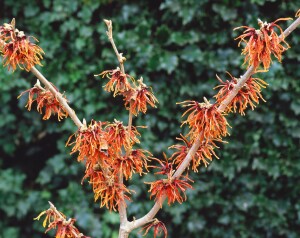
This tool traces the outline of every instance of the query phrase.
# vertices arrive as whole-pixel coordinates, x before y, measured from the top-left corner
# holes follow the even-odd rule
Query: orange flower
[[[107,170],[109,171],[113,169],[112,167],[114,162],[114,153],[112,156],[108,148],[107,152],[106,150],[101,151],[97,150],[96,149],[93,155],[88,155],[84,158],[83,156],[83,159],[87,159],[85,161],[85,165],[86,169],[85,170],[85,174],[83,178],[82,177],[82,184],[85,179],[90,177],[90,181],[92,181],[94,176],[96,175],[96,172]]]
[[[237,95],[233,99],[225,109],[225,113],[234,112],[238,111],[242,116],[245,115],[245,111],[249,104],[253,111],[260,99],[265,102],[265,101],[261,93],[263,87],[265,89],[268,84],[264,81],[258,78],[254,78],[250,77],[239,91]],[[214,89],[220,88],[219,92],[214,96],[217,101],[216,103],[220,105],[223,100],[230,94],[235,85],[238,83],[238,79],[234,77],[229,73],[227,72],[231,78],[231,81],[226,80],[224,83],[217,75],[217,79],[220,81],[221,85],[215,87]]]
[[[66,218],[66,216],[62,213],[58,211],[59,212],[55,212],[55,210],[51,209],[51,208],[47,210],[42,212],[35,218],[33,219],[35,220],[39,220],[43,215],[47,215],[46,216],[43,222],[43,227],[46,227],[48,222],[49,224],[57,220],[62,218]]]
[[[128,78],[133,81],[133,79],[130,75],[122,73],[119,67],[117,69],[104,71],[101,73],[94,76],[102,76],[102,78],[106,77],[110,80],[109,81],[104,87],[104,90],[108,92],[112,92],[113,90],[114,94],[112,95],[116,96],[118,93],[122,93],[131,89],[131,86],[127,79]]]
[[[252,65],[256,68],[262,63],[264,68],[264,72],[268,70],[272,61],[271,54],[272,54],[281,62],[283,52],[290,48],[288,44],[284,39],[283,31],[280,26],[275,23],[283,20],[289,20],[292,18],[281,18],[271,23],[263,22],[260,20],[257,21],[261,29],[257,30],[254,28],[246,26],[241,26],[233,29],[235,30],[243,28],[247,29],[238,37],[234,39],[239,41],[238,47],[242,43],[240,42],[245,42],[246,44],[245,48],[242,50],[242,54],[245,55],[244,64],[248,64],[248,68]],[[280,38],[274,29],[277,28],[280,32],[282,37]],[[285,46],[281,44],[281,40],[285,45]]]
[[[88,178],[89,178],[89,183],[93,185],[94,183],[95,182],[100,181],[105,179],[104,175],[103,174],[103,169],[107,170],[107,167],[103,166],[102,165],[98,163],[94,163],[91,161],[87,161],[86,166],[85,175],[82,179],[81,184],[83,184],[84,180]]]
[[[115,169],[115,173],[117,174],[121,171],[124,175],[126,179],[127,180],[132,177],[133,172],[134,173],[139,173],[141,176],[143,172],[143,168],[147,169],[147,161],[149,161],[149,157],[153,155],[149,152],[145,150],[139,149],[135,149],[137,150],[132,150],[129,155],[120,156],[115,159],[114,162],[113,168]]]
[[[61,105],[57,99],[49,90],[44,90],[46,91],[41,92],[37,98],[36,97],[37,106],[37,110],[41,115],[43,112],[43,107],[45,110],[43,120],[48,120],[51,116],[53,114],[57,114],[58,118],[58,122],[59,121],[65,117],[68,117],[68,114]]]
[[[127,91],[122,94],[126,97],[124,99],[125,103],[125,107],[129,105],[131,106],[128,108],[132,114],[136,116],[139,112],[143,112],[145,114],[147,110],[147,104],[148,104],[152,107],[156,107],[154,104],[158,102],[157,98],[153,95],[152,91],[147,85],[143,83],[143,78],[140,79],[136,81],[140,84],[135,88]]]
[[[48,227],[46,231],[44,232],[46,233],[52,229],[56,229],[56,233],[55,237],[60,238],[75,238],[79,237],[84,238],[89,238],[91,237],[84,236],[74,225],[74,224],[76,220],[74,219],[70,219],[66,220],[66,216],[62,213],[56,209],[52,203],[49,204],[51,204],[49,209],[40,213],[34,220],[39,220],[43,215],[47,215],[46,216],[43,222],[43,227],[47,227],[46,226],[48,222]]]
[[[17,66],[23,70],[29,71],[33,66],[38,65],[42,66],[41,62],[40,62],[43,57],[44,51],[37,45],[31,41],[38,41],[37,39],[31,36],[26,36],[23,31],[19,31],[18,29],[15,29],[15,24],[14,19],[11,24],[5,24],[0,27],[0,40],[6,43],[1,49],[3,56],[3,66],[8,68],[8,70],[12,69],[12,71],[16,70]]]
[[[102,156],[99,157],[104,160],[100,161],[98,156],[98,161],[95,159],[88,159],[86,163],[86,168],[85,175],[82,180],[89,178],[89,182],[92,186],[95,201],[100,200],[100,207],[104,206],[110,210],[116,211],[119,204],[125,200],[130,200],[130,197],[126,194],[130,194],[130,192],[123,183],[119,183],[118,170],[119,172],[121,168],[118,168],[116,162],[117,164],[118,159],[111,157],[109,151],[107,157],[104,152]],[[142,165],[137,161],[129,161],[134,163],[130,171],[126,163],[119,165],[124,167],[122,167],[122,171],[126,176],[131,177],[130,172],[136,171],[140,170]],[[140,152],[132,151],[133,152],[131,156],[144,156]],[[137,158],[142,160],[142,158]]]
[[[154,238],[158,237],[156,236],[158,235],[162,235],[160,234],[164,233],[164,238],[167,238],[167,229],[163,222],[162,222],[155,218],[151,223],[142,228],[140,232],[144,230],[146,231],[144,232],[143,236],[146,236],[151,228],[155,229],[154,230]]]
[[[25,94],[25,93],[29,93],[28,96],[28,101],[25,107],[30,111],[32,106],[32,103],[36,101],[37,105],[37,111],[42,115],[44,110],[44,113],[43,120],[48,120],[51,116],[53,114],[57,114],[58,118],[58,122],[59,121],[64,118],[68,117],[68,114],[61,105],[57,98],[56,98],[50,90],[41,87],[39,82],[38,80],[34,87],[25,91],[21,93],[18,97],[19,98]],[[58,89],[54,87],[57,91],[58,93]],[[65,95],[64,98],[66,99]]]
[[[13,22],[9,24],[5,23],[4,22],[3,26],[0,26],[0,40],[5,41],[3,42],[7,42],[7,41],[12,39],[14,36],[14,22],[12,21]]]
[[[192,169],[194,172],[198,172],[198,166],[202,164],[206,167],[209,165],[209,161],[212,161],[213,157],[219,159],[219,158],[214,151],[215,148],[220,148],[214,143],[216,142],[209,140],[207,141],[202,141],[201,145],[200,146],[196,152],[192,157],[191,164]],[[168,148],[170,149],[174,149],[178,150],[170,157],[173,161],[173,163],[177,165],[177,169],[179,167],[186,157],[189,151],[193,144],[193,143],[189,142],[183,135],[179,135],[182,137],[180,138],[175,138],[180,141],[184,142],[184,145],[180,144],[174,145]],[[214,141],[222,142],[221,140],[218,139]]]
[[[194,181],[190,179],[186,176],[181,176],[178,178],[174,178],[173,180],[170,176],[166,179],[162,179],[157,181],[146,183],[151,185],[149,190],[150,194],[150,200],[154,195],[155,197],[155,201],[159,203],[162,208],[162,204],[164,196],[166,196],[168,200],[168,205],[169,205],[177,201],[181,204],[181,203],[187,199],[185,192],[188,188],[192,188],[192,186],[188,183]]]
[[[75,227],[73,225],[76,220],[75,219],[71,219],[67,221],[58,219],[49,224],[48,229],[44,232],[46,233],[51,230],[53,229],[57,229],[55,237],[58,238],[77,238],[80,233],[78,229]]]
[[[194,140],[197,136],[201,134],[202,138],[209,139],[214,139],[221,138],[221,136],[225,136],[228,134],[227,129],[228,124],[226,119],[222,113],[218,111],[216,104],[212,104],[204,97],[204,103],[199,103],[195,101],[185,101],[178,104],[183,104],[183,107],[191,107],[187,110],[186,110],[182,116],[183,117],[188,114],[189,114],[186,120],[181,125],[187,124],[189,125],[190,131],[187,136]]]
[[[92,183],[94,194],[94,198],[96,202],[99,198],[100,200],[100,207],[106,206],[107,209],[116,211],[117,206],[121,203],[119,202],[124,202],[124,200],[130,200],[130,197],[126,194],[130,194],[130,190],[122,183],[118,183],[118,175],[111,174],[107,173],[106,175],[102,172],[97,172],[98,176],[93,179]]]
[[[167,175],[168,177],[172,176],[173,172],[174,172],[173,169],[173,164],[170,162],[165,153],[163,153],[164,158],[164,162],[156,158],[152,158],[152,160],[156,160],[160,165],[160,167],[158,166],[152,166],[154,165],[148,166],[156,169],[158,169],[161,171],[154,173],[157,174]]]
[[[43,65],[39,62],[43,58],[42,54],[44,54],[43,50],[37,45],[33,43],[30,42],[29,37],[24,36],[23,38],[17,38],[17,40],[13,42],[8,43],[4,46],[2,50],[3,54],[3,61],[4,61],[3,65],[4,67],[8,66],[8,70],[12,69],[12,71],[16,70],[17,66],[21,69],[23,70],[30,71],[30,70],[33,66],[38,65],[42,66]],[[33,39],[37,41],[34,37]]]
[[[75,133],[70,136],[65,146],[70,146],[74,144],[73,149],[72,147],[71,154],[79,151],[78,161],[82,161],[86,158],[95,162],[96,163],[101,156],[105,156],[104,152],[105,153],[108,149],[107,134],[101,127],[107,123],[98,121],[92,120],[89,126],[86,126],[86,121],[82,127]],[[75,141],[70,142],[74,137]],[[98,153],[102,151],[103,153]]]
[[[29,110],[27,111],[31,111],[32,105],[33,102],[37,100],[35,99],[40,96],[39,95],[43,90],[44,92],[44,89],[38,86],[40,86],[39,80],[38,82],[34,87],[27,90],[21,93],[18,97],[18,99],[25,94],[28,93],[28,100],[26,105],[24,106]]]
[[[132,126],[131,127],[130,133],[129,134],[128,127],[123,125],[123,122],[117,121],[119,120],[114,120],[114,123],[108,124],[106,128],[108,134],[107,139],[109,143],[113,147],[115,148],[115,151],[119,151],[122,147],[122,146],[127,150],[132,147],[132,145],[136,143],[140,143],[139,139],[136,137],[141,135],[137,131],[136,127]]]

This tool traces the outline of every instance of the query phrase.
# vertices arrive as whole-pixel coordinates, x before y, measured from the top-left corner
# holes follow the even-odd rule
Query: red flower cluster
[[[166,196],[168,201],[168,205],[172,205],[171,204],[176,202],[176,201],[180,203],[184,202],[187,198],[185,192],[188,188],[192,188],[192,186],[188,183],[194,181],[190,179],[189,180],[188,176],[181,176],[177,178],[173,178],[173,180],[171,176],[168,176],[168,178],[159,180],[153,182],[149,182],[150,186],[149,192],[151,193],[150,196],[150,200],[153,196],[155,197],[155,201],[159,203],[162,206],[164,196]]]
[[[147,167],[148,167],[147,162],[149,161],[148,157],[152,157],[151,153],[145,150],[139,149],[134,149],[136,150],[131,150],[129,154],[127,155],[121,156],[114,159],[114,165],[113,165],[116,170],[116,173],[120,172],[124,175],[126,180],[127,180],[132,177],[133,173],[138,173],[141,175],[144,173],[143,170],[148,170]]]
[[[234,29],[235,30],[245,28],[244,33],[235,39],[239,41],[239,47],[242,42],[246,43],[246,47],[242,50],[242,54],[245,55],[244,64],[248,64],[249,68],[252,64],[256,69],[262,62],[264,71],[268,70],[272,61],[271,57],[272,53],[281,63],[282,53],[286,51],[289,47],[288,43],[284,40],[283,32],[280,26],[276,24],[276,22],[289,20],[292,18],[281,18],[271,23],[263,22],[260,20],[257,21],[261,29],[257,30],[254,28],[246,26],[241,26]],[[277,28],[281,34],[279,37],[274,28]],[[282,45],[281,42],[285,44],[286,45]]]
[[[228,135],[227,128],[228,124],[226,118],[222,113],[218,111],[216,104],[211,104],[205,97],[203,103],[199,103],[195,101],[186,101],[179,103],[186,107],[190,108],[184,112],[183,117],[188,114],[187,119],[181,125],[188,124],[191,131],[186,135],[191,138],[191,142],[200,135],[202,139],[209,139],[207,140],[222,138],[220,137]]]
[[[229,126],[224,113],[220,112],[216,103],[212,104],[204,97],[204,102],[200,103],[195,101],[186,101],[179,103],[177,103],[189,108],[183,113],[182,117],[187,115],[187,119],[181,123],[182,125],[186,124],[189,126],[189,130],[186,136],[181,135],[180,134],[181,138],[176,138],[184,144],[177,144],[169,147],[169,149],[174,149],[176,150],[171,157],[172,163],[176,166],[177,170],[187,156],[194,143],[196,139],[199,139],[201,144],[200,145],[196,152],[191,155],[191,162],[190,166],[194,172],[198,172],[198,167],[203,164],[206,168],[214,157],[219,159],[214,150],[219,147],[216,144],[216,142],[224,142],[221,138],[229,134],[227,130],[227,126]]]
[[[102,78],[106,77],[110,80],[109,81],[104,87],[104,90],[110,92],[114,92],[114,96],[119,95],[117,94],[125,92],[131,89],[131,85],[127,79],[129,78],[132,82],[133,80],[133,79],[130,75],[122,73],[120,69],[118,67],[117,69],[104,71],[101,73],[94,76],[102,76]]]
[[[5,42],[2,45],[1,50],[3,57],[3,66],[8,68],[8,70],[12,69],[14,71],[18,67],[23,70],[29,71],[34,65],[41,65],[40,61],[43,57],[44,51],[37,45],[31,41],[37,41],[37,39],[31,36],[26,36],[23,31],[19,31],[19,30],[15,28],[15,22],[14,20],[9,24],[5,24],[2,26],[0,26],[0,41]]]
[[[107,136],[107,132],[103,130],[102,126],[106,124],[106,122],[99,122],[92,120],[89,126],[84,123],[83,127],[81,128],[75,133],[70,136],[66,144],[68,146],[74,145],[72,149],[71,154],[76,153],[74,152],[79,152],[78,161],[82,161],[86,158],[94,163],[96,163],[101,155],[104,154],[100,152],[105,152],[108,148],[108,143],[106,140]],[[71,142],[74,137],[75,141]]]
[[[91,182],[93,189],[95,202],[96,201],[100,198],[100,207],[104,206],[111,211],[112,210],[116,211],[118,207],[119,204],[125,200],[130,200],[130,197],[126,194],[130,194],[130,190],[126,188],[126,186],[122,183],[120,183],[118,179],[118,175],[117,175],[113,173],[115,171],[110,171],[106,168],[101,171],[91,171],[90,178],[90,184]]]
[[[161,170],[155,174],[167,175],[167,179],[162,179],[152,182],[147,182],[145,183],[150,184],[150,188],[148,192],[150,192],[150,199],[155,196],[155,201],[159,203],[161,207],[165,197],[166,197],[168,201],[168,205],[176,202],[176,201],[180,203],[184,202],[187,198],[185,192],[189,188],[193,187],[188,183],[194,181],[187,177],[189,176],[181,176],[173,178],[172,176],[174,172],[173,168],[173,164],[169,162],[169,160],[164,153],[164,158],[165,158],[164,162],[158,159],[152,159],[159,162],[160,166],[148,166]]]
[[[39,220],[43,215],[47,215],[46,216],[43,222],[43,227],[46,227],[48,222],[48,227],[45,233],[53,229],[56,229],[56,233],[55,237],[58,238],[91,238],[87,236],[86,236],[79,232],[79,231],[74,225],[74,224],[76,220],[74,219],[70,219],[66,220],[66,216],[63,213],[59,212],[51,203],[51,207],[47,210],[40,213],[35,219],[35,220]]]
[[[57,98],[52,94],[49,89],[43,88],[40,84],[38,80],[37,82],[33,88],[27,90],[21,93],[18,97],[19,98],[25,94],[28,93],[28,101],[26,105],[26,107],[30,112],[32,105],[32,103],[35,102],[37,103],[37,110],[40,114],[44,113],[43,120],[47,120],[51,117],[52,113],[53,115],[57,114],[58,120],[59,121],[64,118],[68,117],[68,114],[61,105]],[[54,87],[56,90],[58,93],[58,89]],[[64,98],[66,99],[65,95]]]
[[[110,144],[118,151],[122,148],[122,145],[124,147],[126,151],[130,149],[135,143],[140,143],[139,138],[138,140],[137,136],[140,136],[136,128],[132,126],[130,131],[129,132],[128,127],[123,125],[123,122],[116,120],[115,119],[114,123],[109,124],[106,128],[106,129],[108,133],[107,139]]]
[[[147,85],[143,83],[143,78],[142,78],[138,80],[137,79],[138,85],[136,87],[123,93],[124,97],[125,105],[130,111],[133,115],[137,116],[138,112],[142,112],[145,114],[147,110],[147,104],[148,104],[152,107],[156,107],[154,103],[159,103],[158,102],[157,98],[153,95],[152,91]]]
[[[156,107],[155,104],[159,102],[152,92],[152,90],[147,85],[143,83],[143,77],[136,81],[138,84],[136,85],[134,78],[127,74],[122,73],[122,72],[118,67],[117,69],[104,71],[96,76],[100,76],[104,77],[106,76],[110,81],[104,86],[104,90],[109,92],[113,92],[114,96],[121,94],[124,98],[125,106],[132,114],[136,116],[140,112],[146,113],[148,103],[152,107]]]
[[[94,193],[95,200],[100,200],[100,207],[105,206],[110,210],[116,210],[119,204],[125,200],[123,199],[130,200],[129,196],[130,192],[123,183],[119,182],[119,176],[121,172],[127,180],[135,173],[143,174],[143,169],[147,169],[147,162],[152,155],[150,152],[140,149],[136,149],[132,150],[132,146],[136,143],[140,143],[137,137],[140,135],[135,127],[132,126],[130,132],[128,129],[122,122],[115,120],[114,123],[101,122],[93,121],[87,126],[85,121],[82,128],[78,130],[75,134],[71,135],[66,145],[73,146],[71,153],[78,152],[78,161],[85,161],[86,167],[85,175],[83,179],[89,178],[89,182],[92,186]],[[127,154],[123,154],[125,150]]]
[[[263,87],[265,89],[268,84],[264,81],[258,78],[250,77],[246,82],[243,87],[239,90],[237,94],[233,99],[228,105],[225,110],[225,113],[234,112],[238,111],[241,115],[245,115],[245,111],[249,105],[253,111],[260,99],[265,102],[265,101],[261,93]],[[234,77],[228,73],[232,80],[227,80],[224,82],[217,76],[218,79],[221,85],[215,87],[214,89],[220,88],[219,92],[214,96],[217,100],[217,104],[219,104],[231,93],[234,86],[238,83],[238,79]]]
[[[158,237],[157,236],[162,234],[163,232],[164,234],[164,238],[167,238],[167,229],[163,222],[162,222],[155,218],[152,222],[141,229],[141,231],[145,230],[143,236],[147,235],[150,229],[153,228],[154,232],[154,238]]]
[[[169,162],[169,157],[168,159],[165,153],[163,153],[164,159],[164,161],[160,160],[156,158],[152,158],[152,159],[157,161],[160,165],[160,167],[158,166],[152,166],[154,165],[148,166],[156,169],[158,169],[161,171],[154,173],[157,174],[168,175],[172,175],[174,171],[173,170],[173,163],[171,162]]]
[[[219,139],[214,140],[216,141],[210,140],[202,141],[201,145],[200,146],[194,155],[192,155],[191,165],[192,169],[194,172],[198,172],[198,168],[202,163],[206,168],[209,164],[209,161],[212,161],[213,157],[219,159],[219,158],[214,151],[215,148],[220,148],[216,145],[215,141],[218,142],[224,142]],[[171,156],[172,161],[173,159],[173,164],[177,165],[177,169],[179,167],[184,160],[193,144],[186,139],[182,134],[181,138],[177,138],[178,140],[183,142],[185,144],[179,144],[169,147],[169,149],[174,149],[178,150]]]

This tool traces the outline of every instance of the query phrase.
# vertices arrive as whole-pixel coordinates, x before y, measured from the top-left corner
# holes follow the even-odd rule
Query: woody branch
[[[73,121],[75,125],[79,128],[81,128],[83,124],[82,123],[77,116],[75,112],[69,105],[67,101],[62,95],[61,93],[57,91],[54,87],[45,77],[40,71],[33,66],[32,66],[30,70],[50,91],[57,99],[61,105],[68,114]],[[0,49],[4,47],[6,43],[2,40],[0,40]]]
[[[80,129],[83,125],[82,123],[77,116],[75,112],[69,105],[67,102],[67,100],[63,97],[61,93],[57,91],[49,81],[45,78],[41,72],[40,72],[33,66],[30,70],[51,92],[57,99],[61,105],[68,114],[73,121],[76,126]]]
[[[238,82],[234,87],[231,92],[220,104],[218,108],[218,112],[223,112],[236,95],[246,82],[255,72],[255,66],[250,66],[246,72],[239,78]],[[129,232],[150,222],[161,208],[161,205],[166,198],[166,196],[163,196],[160,201],[157,201],[148,213],[141,218],[127,223],[127,229]],[[201,134],[196,139],[185,158],[172,177],[173,179],[180,176],[185,171],[196,152],[200,146],[202,141],[201,140]],[[300,25],[300,18],[297,18],[280,36],[281,40],[286,37]]]

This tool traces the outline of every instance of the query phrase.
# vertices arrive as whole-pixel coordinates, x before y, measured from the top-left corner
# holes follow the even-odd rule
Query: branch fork
[[[218,108],[218,112],[223,112],[239,91],[244,85],[249,78],[255,73],[255,66],[250,66],[246,72],[240,77],[237,83],[231,91],[229,95],[221,102]],[[160,202],[156,202],[152,208],[147,214],[142,217],[131,222],[127,223],[129,227],[127,230],[131,231],[148,223],[152,220],[160,209],[160,206],[166,198],[166,196],[163,196]],[[202,135],[200,134],[195,140],[187,155],[181,164],[175,172],[172,177],[173,179],[182,175],[182,174],[188,166],[192,158],[192,155],[194,155],[200,146],[202,141],[201,142]],[[284,39],[287,36],[300,25],[300,17],[292,23],[280,36],[280,39]],[[121,237],[123,236],[118,236]]]

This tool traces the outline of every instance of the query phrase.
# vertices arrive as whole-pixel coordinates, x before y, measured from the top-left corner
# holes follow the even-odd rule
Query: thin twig
[[[132,102],[130,101],[129,111],[128,122],[128,133],[130,137],[132,124],[133,115],[131,111],[132,109]],[[127,156],[130,151],[130,149],[128,149],[127,154]]]
[[[223,112],[228,105],[237,94],[238,92],[249,78],[255,73],[255,68],[252,66],[247,69],[244,75],[239,78],[238,82],[227,96],[223,101],[218,108],[219,112]],[[149,212],[145,215],[139,219],[135,220],[131,222],[128,222],[127,229],[129,232],[148,223],[152,219],[153,219],[161,207],[161,205],[166,198],[164,195],[159,202],[156,202]],[[193,156],[196,152],[201,144],[201,134],[195,140],[193,144],[185,158],[172,177],[173,178],[180,176],[185,170],[188,166]],[[294,30],[300,25],[300,18],[296,19],[283,33],[280,37],[282,40],[286,37]]]
[[[116,46],[113,38],[112,29],[112,22],[111,20],[107,20],[105,19],[104,21],[107,26],[108,30],[106,33],[107,33],[108,38],[111,43],[116,55],[119,62],[121,71],[125,74],[124,65],[124,61],[126,61],[126,58],[122,56],[122,53],[119,53]]]

